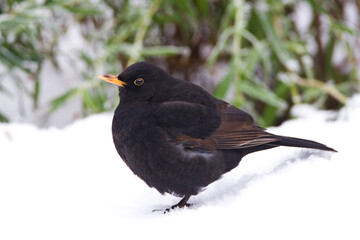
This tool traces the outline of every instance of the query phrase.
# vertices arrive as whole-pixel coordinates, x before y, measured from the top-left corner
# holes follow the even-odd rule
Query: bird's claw
[[[165,209],[166,210],[162,209],[156,209],[151,212],[154,212],[163,211],[164,215],[165,214],[177,208],[185,208],[185,207],[187,208],[192,206],[194,204],[186,203],[184,204],[177,204]]]

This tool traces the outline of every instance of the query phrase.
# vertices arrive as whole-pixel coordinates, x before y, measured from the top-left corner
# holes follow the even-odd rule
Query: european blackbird
[[[197,85],[174,78],[158,67],[146,62],[139,62],[128,67],[118,76],[107,74],[98,77],[101,79],[119,86],[120,101],[115,111],[112,124],[113,139],[117,152],[131,170],[151,187],[155,188],[162,194],[169,193],[183,198],[180,202],[170,208],[189,206],[187,202],[190,196],[197,194],[208,185],[218,179],[225,173],[236,167],[244,156],[250,153],[280,146],[285,146],[309,148],[331,151],[335,150],[315,141],[275,135],[267,132],[262,128],[255,124],[253,118],[247,113],[226,102],[213,97],[207,92]]]

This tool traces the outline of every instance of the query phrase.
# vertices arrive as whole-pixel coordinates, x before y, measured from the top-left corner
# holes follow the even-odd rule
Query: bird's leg
[[[171,207],[164,210],[164,214],[171,211],[172,209],[179,208],[190,207],[192,204],[187,203],[187,202],[191,196],[192,195],[186,195],[180,202],[172,206]],[[153,212],[156,211],[163,211],[161,210],[153,210]]]
[[[188,203],[187,202],[191,196],[192,195],[185,195],[185,197],[178,203],[174,205],[169,208],[165,209],[164,214],[167,212],[171,212],[169,211],[176,208],[178,208],[190,207],[192,205]]]
[[[187,202],[191,196],[192,195],[186,195],[180,202],[170,207],[170,209],[174,209],[178,207],[178,208],[182,208],[191,206],[191,204],[187,203]]]

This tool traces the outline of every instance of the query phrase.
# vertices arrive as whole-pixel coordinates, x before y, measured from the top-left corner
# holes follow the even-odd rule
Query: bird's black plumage
[[[263,129],[255,124],[253,119],[250,115],[223,101],[215,98],[198,86],[175,78],[156,66],[145,62],[140,62],[130,66],[117,76],[111,75],[103,75],[99,77],[104,80],[119,85],[120,102],[114,114],[112,128],[113,138],[116,150],[131,170],[151,187],[155,188],[161,193],[169,193],[179,196],[184,197],[177,206],[182,207],[187,205],[187,201],[191,195],[195,195],[202,189],[238,165],[242,157],[250,153],[279,146],[288,146],[310,148],[332,151],[336,150],[314,141],[281,136],[268,133]]]

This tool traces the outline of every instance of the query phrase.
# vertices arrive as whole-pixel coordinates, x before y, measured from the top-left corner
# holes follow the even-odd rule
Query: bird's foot
[[[194,204],[187,203],[187,202],[190,197],[191,196],[185,196],[180,202],[174,205],[169,208],[164,209],[166,210],[158,209],[152,211],[154,212],[161,211],[165,214],[169,212],[174,209],[179,208],[183,208],[192,206]]]
[[[178,204],[171,206],[171,207],[164,210],[164,214],[171,211],[172,210],[178,208],[185,208],[185,207],[187,208],[193,205],[194,204],[187,203],[183,204],[179,204],[178,202]]]
[[[177,204],[165,209],[156,209],[152,211],[155,212],[163,212],[165,214],[177,208],[185,208],[185,207],[187,208],[192,206],[194,204],[187,203],[182,205]]]

